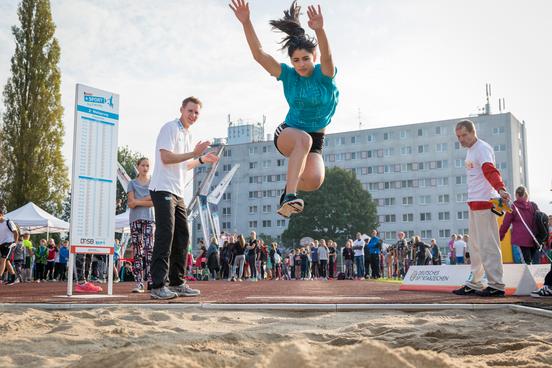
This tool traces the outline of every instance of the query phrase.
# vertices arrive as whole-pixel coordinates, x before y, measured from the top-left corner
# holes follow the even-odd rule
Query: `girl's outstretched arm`
[[[323,27],[323,18],[320,5],[316,8],[316,7],[312,5],[308,7],[307,14],[309,19],[308,24],[310,28],[314,30],[317,38],[318,44],[320,51],[320,58],[321,70],[323,74],[329,77],[333,77],[335,74],[335,67],[333,61],[331,52],[326,34]]]
[[[264,51],[252,25],[250,18],[249,4],[244,0],[232,0],[232,3],[228,5],[233,11],[239,21],[242,23],[246,39],[254,59],[268,72],[275,77],[279,77],[281,72],[281,65],[270,55],[265,52]]]

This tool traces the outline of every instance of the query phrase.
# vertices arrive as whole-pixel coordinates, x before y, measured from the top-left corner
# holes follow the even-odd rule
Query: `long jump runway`
[[[66,291],[67,284],[63,282],[26,283],[9,286],[4,285],[0,286],[0,303],[7,304],[111,304],[233,304],[344,304],[351,305],[370,304],[407,304],[411,305],[444,304],[448,305],[461,304],[483,305],[488,304],[512,304],[552,310],[552,299],[512,296],[499,298],[463,297],[450,293],[410,291],[399,291],[400,283],[367,280],[357,281],[340,280],[320,281],[284,281],[280,280],[253,282],[231,282],[221,281],[189,282],[190,287],[201,289],[201,296],[190,298],[179,298],[166,301],[152,300],[147,292],[142,294],[134,294],[130,292],[135,284],[131,282],[114,284],[112,296],[106,294],[107,284],[98,284],[104,288],[104,293],[92,295],[75,294],[67,298]]]

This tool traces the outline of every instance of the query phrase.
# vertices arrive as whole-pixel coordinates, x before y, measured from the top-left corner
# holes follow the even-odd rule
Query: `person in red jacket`
[[[471,264],[471,276],[461,288],[452,292],[457,295],[475,295],[487,297],[499,297],[504,296],[504,291],[502,258],[499,240],[498,224],[495,215],[489,210],[493,207],[489,200],[498,196],[507,201],[511,200],[501,176],[495,165],[495,158],[493,148],[487,143],[477,137],[475,125],[471,120],[462,120],[456,124],[456,136],[461,145],[468,149],[465,164],[467,171],[467,180],[469,215],[470,252]],[[489,282],[486,288],[482,283],[482,279],[485,274]]]
[[[529,230],[534,234],[536,229],[535,219],[534,221],[535,211],[539,209],[536,204],[528,200],[528,194],[527,189],[523,186],[519,186],[516,190],[515,195],[516,199],[513,203],[514,208],[511,213],[507,213],[500,228],[500,240],[502,240],[510,227],[512,227],[511,236],[512,252],[514,256],[514,263],[520,263],[531,264],[537,262],[534,262],[538,244],[536,244]],[[523,222],[528,226],[526,227]]]

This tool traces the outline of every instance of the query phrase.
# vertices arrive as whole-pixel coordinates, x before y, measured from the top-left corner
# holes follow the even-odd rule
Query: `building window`
[[[448,144],[446,143],[439,143],[437,144],[436,145],[436,152],[446,152],[448,148]]]
[[[224,193],[223,194],[222,199],[225,200],[231,200],[231,194],[230,192],[226,192]]]
[[[231,222],[222,222],[222,228],[225,229],[230,229],[231,227]]]
[[[467,235],[469,232],[470,231],[466,228],[461,229],[463,228],[460,229],[459,228],[457,233],[460,235]]]
[[[420,213],[420,221],[431,221],[431,214],[430,212],[426,212],[424,213]]]
[[[258,225],[257,221],[249,221],[249,227],[252,229],[256,229]]]
[[[420,196],[420,204],[422,205],[426,205],[431,203],[431,196],[429,195],[423,195],[425,196]]]
[[[252,169],[256,169],[257,167],[257,162],[249,162],[249,168]]]
[[[271,205],[263,205],[263,213],[268,213],[272,212],[272,210]]]
[[[429,150],[429,145],[425,144],[427,145],[418,145],[418,153],[427,153]]]
[[[451,230],[449,229],[440,229],[439,232],[439,237],[442,238],[450,238],[451,236]]]
[[[505,127],[497,127],[493,128],[493,135],[504,134],[505,132]]]
[[[438,219],[441,221],[445,221],[450,220],[450,212],[446,211],[444,212],[439,212],[438,215]]]
[[[267,228],[271,227],[271,220],[263,220],[262,222],[262,226],[263,228]]]
[[[504,144],[498,144],[500,145],[495,145],[494,147],[494,151],[497,152],[502,152],[506,151],[506,145]]]
[[[460,149],[460,143],[456,141],[454,144],[455,149],[458,150]]]
[[[221,210],[223,210],[222,213],[224,215],[231,215],[231,207],[225,207]]]
[[[390,138],[390,133],[386,132],[383,134],[383,140],[389,140]]]
[[[257,213],[258,208],[256,207],[258,206],[249,206],[249,213],[252,214]]]
[[[375,140],[375,136],[372,134],[368,134],[367,137],[367,142],[374,142]]]
[[[467,220],[469,215],[468,216],[468,211],[458,211],[457,214],[457,219],[460,220]]]
[[[451,202],[450,201],[450,197],[449,194],[443,194],[438,196],[438,203],[442,204]]]
[[[389,215],[385,215],[385,222],[388,223],[392,223],[396,222],[396,215],[394,214],[387,214]]]
[[[400,154],[403,155],[408,155],[412,154],[412,147],[410,146],[405,146],[400,148]]]
[[[455,159],[455,168],[460,168],[464,167],[464,160],[460,159]]]
[[[406,213],[408,214],[403,214],[402,216],[403,222],[413,222],[414,220],[414,215],[411,213]]]
[[[385,148],[384,151],[384,155],[385,157],[389,157],[393,155],[394,151],[394,149],[392,148]]]
[[[461,176],[456,176],[455,181],[456,179],[456,185],[459,185],[466,184],[467,176],[465,175]]]
[[[421,233],[421,237],[427,239],[432,238],[432,230],[422,230]]]
[[[285,227],[285,220],[281,219],[280,219],[278,220],[277,221],[277,226],[280,227]]]
[[[419,137],[424,135],[424,132],[422,128],[420,128],[417,130],[417,134]]]
[[[400,139],[406,139],[408,136],[408,131],[404,130],[403,130],[399,132],[400,136]]]
[[[223,156],[226,157],[231,157],[232,155],[232,151],[229,149],[225,149],[223,153]]]
[[[456,202],[461,203],[466,202],[468,197],[467,193],[459,193],[457,194],[456,195]]]

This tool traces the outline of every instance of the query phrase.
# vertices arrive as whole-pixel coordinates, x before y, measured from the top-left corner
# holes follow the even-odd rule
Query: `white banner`
[[[430,265],[426,266],[410,266],[400,288],[402,290],[433,291],[450,292],[464,284],[470,275],[470,265]]]
[[[426,266],[411,266],[408,271],[399,290],[424,291],[450,292],[462,286],[471,276],[470,265],[430,265]],[[528,295],[543,283],[544,277],[550,268],[550,264],[542,265],[508,264],[503,264],[503,281],[506,295],[518,295],[516,296]],[[487,280],[484,278],[481,282],[486,286]]]

